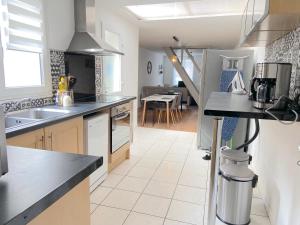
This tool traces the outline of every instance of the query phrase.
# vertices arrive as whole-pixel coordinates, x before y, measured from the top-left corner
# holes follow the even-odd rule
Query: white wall
[[[68,47],[74,33],[75,28],[74,15],[74,0],[63,0],[65,1],[58,0],[45,0],[45,11],[46,27],[47,37],[48,49],[62,50],[65,51]]]
[[[260,120],[260,134],[254,143],[250,145],[249,150],[253,157],[252,168],[259,176],[258,187],[265,202],[266,206],[272,225],[296,225],[300,224],[300,176],[300,166],[297,166],[297,161],[300,160],[300,153],[299,149],[300,143],[300,124],[299,122],[291,126],[283,125],[276,121]],[[260,62],[264,61],[265,49],[263,48],[257,48],[255,51],[256,61]],[[252,135],[254,131],[254,126],[252,121],[251,128]]]
[[[164,79],[163,83],[168,86],[177,86],[178,84],[178,82],[176,82],[176,73],[174,73],[174,67],[166,55],[165,54],[163,62],[164,61],[163,65],[164,69],[164,74],[163,79]],[[198,89],[200,89],[200,75],[196,69],[194,67],[193,73],[194,74],[190,75],[193,82]],[[198,53],[196,54],[192,54],[196,62],[201,69],[202,59],[203,55]],[[185,58],[188,56],[184,56]],[[180,76],[178,75],[177,75],[178,77]],[[182,79],[180,78],[179,78],[180,80]]]
[[[164,85],[169,86],[173,86],[178,85],[175,83],[174,72],[174,67],[172,63],[170,61],[166,55],[165,55],[163,59],[163,81]]]
[[[138,90],[140,96],[141,88],[144,86],[159,86],[157,85],[163,86],[163,74],[159,74],[159,65],[163,65],[163,53],[152,51],[144,48],[140,48],[139,51],[139,85]],[[152,65],[152,73],[150,74],[147,73],[147,67],[148,61],[151,61]]]
[[[138,65],[139,57],[138,59],[139,51],[139,31],[137,25],[131,23],[117,13],[112,11],[106,7],[106,3],[104,0],[96,1],[96,30],[97,38],[103,38],[103,34],[106,29],[112,32],[119,34],[121,39],[122,44],[121,51],[125,54],[122,58],[122,67],[121,71],[122,81],[122,95],[138,97]],[[137,99],[134,102],[134,111],[133,115],[134,121],[134,126],[138,125],[137,124]]]
[[[298,149],[300,145],[300,137],[299,133],[300,129],[300,122],[290,126],[283,125],[276,121],[271,121],[261,120],[260,122],[261,126],[260,137],[251,149],[251,152],[254,157],[253,160],[255,172],[259,175],[258,187],[264,198],[272,225],[296,225],[300,224],[300,176],[300,166],[297,166],[297,161],[300,160],[300,153]]]

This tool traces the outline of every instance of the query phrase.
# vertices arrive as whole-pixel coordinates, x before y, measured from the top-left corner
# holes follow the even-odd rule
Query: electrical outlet
[[[298,151],[300,152],[300,144],[298,147]]]

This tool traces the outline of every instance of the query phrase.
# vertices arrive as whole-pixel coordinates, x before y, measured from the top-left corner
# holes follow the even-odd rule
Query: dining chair
[[[180,117],[180,119],[184,118],[182,116],[181,110],[179,109],[181,105],[182,95],[181,93],[177,95],[176,107],[175,112],[178,120],[178,122]]]
[[[176,96],[174,100],[172,102],[169,109],[171,119],[173,124],[177,123],[176,122],[176,116],[175,118],[177,103],[178,99],[177,101],[178,96]],[[156,109],[158,112],[158,118],[157,123],[159,124],[161,121],[161,119],[164,113],[165,113],[165,118],[167,117],[167,113],[166,104],[160,104],[160,106]]]
[[[147,102],[147,108],[145,114],[145,123],[147,123],[148,113],[150,111],[152,111],[152,118],[153,124],[155,123],[156,111],[158,107],[159,109],[160,105],[158,102]]]

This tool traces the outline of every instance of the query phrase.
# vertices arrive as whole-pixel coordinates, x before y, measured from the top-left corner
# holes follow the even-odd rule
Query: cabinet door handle
[[[51,132],[49,136],[48,134],[48,138],[50,142],[50,150],[54,150],[52,148],[52,134]]]
[[[45,146],[44,135],[43,135],[40,140],[42,148],[43,149],[45,149]]]

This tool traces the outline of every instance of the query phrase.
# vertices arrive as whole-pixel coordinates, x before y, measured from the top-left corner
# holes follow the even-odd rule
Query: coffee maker
[[[272,107],[279,110],[285,108],[286,106],[285,102],[277,102],[281,96],[289,96],[290,84],[291,75],[292,69],[292,64],[288,63],[256,63],[256,69],[254,77],[252,78],[250,90],[250,99],[253,100],[253,107],[260,109],[266,109]]]

